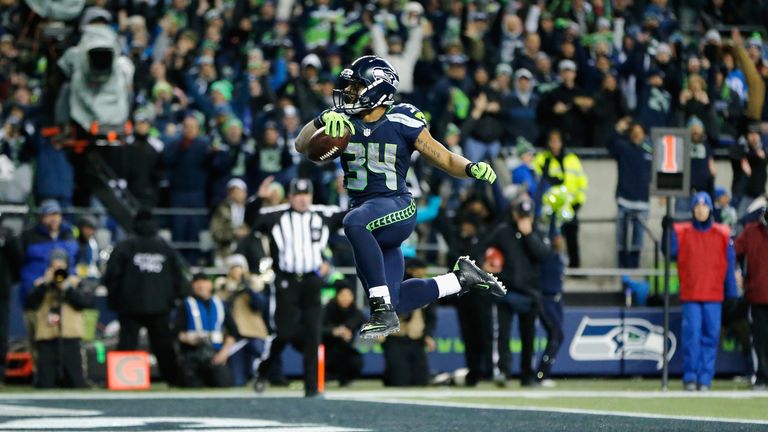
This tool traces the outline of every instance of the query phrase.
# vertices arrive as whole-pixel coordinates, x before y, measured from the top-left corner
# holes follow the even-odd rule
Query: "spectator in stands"
[[[744,111],[739,96],[725,83],[725,70],[721,67],[716,67],[709,73],[714,73],[714,80],[713,85],[710,91],[710,98],[715,111],[716,121],[716,126],[719,132],[721,141],[726,140],[733,144],[739,135],[738,128]]]
[[[473,85],[470,95],[472,102],[470,115],[465,121],[462,127],[464,139],[464,154],[472,160],[492,160],[497,157],[501,149],[502,123],[500,114],[501,108],[501,103],[499,95],[490,85],[488,72],[483,68],[479,68],[475,71]]]
[[[652,147],[643,127],[640,123],[632,122],[630,117],[625,117],[615,124],[615,133],[608,145],[608,150],[617,163],[618,180],[616,189],[617,215],[617,229],[616,234],[618,258],[618,264],[620,268],[638,268],[645,234],[644,226],[648,219],[650,194],[649,187],[651,179]]]
[[[8,338],[10,315],[10,309],[11,289],[13,284],[19,280],[19,271],[22,265],[22,259],[21,250],[18,237],[14,236],[10,229],[0,225],[0,359],[4,359],[0,363],[0,377],[5,377],[5,360],[8,348]],[[0,222],[2,222],[2,216],[0,213]]]
[[[434,86],[429,96],[429,110],[432,114],[432,122],[436,131],[435,136],[442,136],[449,122],[459,125],[469,116],[471,102],[468,95],[470,84],[467,78],[467,57],[461,53],[450,55],[445,59],[446,67],[446,74]]]
[[[698,117],[692,117],[688,123],[691,135],[691,157],[690,168],[691,172],[690,179],[690,185],[692,194],[699,192],[706,192],[710,197],[714,196],[714,180],[716,173],[716,168],[711,147],[708,141],[705,131],[703,122]],[[675,203],[675,211],[680,214],[686,214],[691,211],[690,204],[692,200],[686,199],[678,199]]]
[[[74,259],[74,272],[85,284],[98,284],[98,280],[101,278],[100,261],[100,251],[98,243],[96,242],[95,235],[98,224],[97,220],[91,215],[84,215],[79,220],[77,226],[77,249]],[[91,289],[96,285],[90,285]]]
[[[258,168],[257,172],[259,173],[256,179],[257,183],[261,182],[266,178],[272,176],[281,184],[286,188],[292,177],[284,174],[287,168],[291,167],[292,161],[288,148],[280,140],[280,136],[278,124],[273,121],[268,121],[264,126],[261,139],[257,146],[255,164]]]
[[[210,229],[212,237],[216,243],[216,254],[215,261],[219,266],[236,250],[238,242],[245,238],[251,232],[248,226],[245,222],[245,204],[248,196],[246,183],[242,179],[236,178],[232,178],[227,184],[228,191],[226,200],[218,206],[211,219]]]
[[[232,379],[227,364],[229,352],[238,336],[238,328],[219,297],[213,295],[213,283],[206,274],[196,273],[192,280],[192,292],[176,310],[176,328],[178,332],[180,362],[182,375],[181,382],[184,387],[228,387],[232,385]]]
[[[664,81],[664,73],[658,67],[652,67],[648,72],[646,77],[647,85],[643,86],[638,98],[638,118],[646,130],[650,130],[655,127],[662,127],[671,126],[673,121],[673,115],[672,106],[673,102],[671,94],[663,87]]]
[[[710,102],[706,84],[703,78],[697,74],[692,74],[687,77],[687,87],[680,92],[679,101],[685,124],[693,117],[697,117],[703,121],[706,134],[712,136],[718,136],[718,132],[714,107]]]
[[[161,181],[162,169],[162,163],[161,156],[164,150],[164,142],[159,138],[152,135],[152,119],[148,109],[139,109],[134,114],[135,127],[132,135],[127,138],[121,157],[124,162],[128,189],[142,207],[151,208],[157,206],[159,198],[159,185]]]
[[[433,336],[437,320],[435,306],[431,305],[399,317],[400,323],[400,331],[389,336],[384,340],[382,347],[384,351],[385,369],[383,379],[385,386],[401,387],[406,386],[426,386],[429,382],[429,365],[426,351],[432,352],[437,348]],[[427,276],[427,267],[425,262],[418,259],[410,259],[406,265],[405,279],[416,278],[422,278]]]
[[[746,153],[742,156],[740,167],[744,172],[746,179],[742,197],[739,206],[738,213],[739,217],[743,217],[747,213],[747,209],[752,202],[759,197],[765,195],[766,191],[766,183],[768,180],[768,157],[766,157],[765,145],[761,131],[761,127],[759,123],[753,123],[749,125],[745,139],[747,148]]]
[[[234,386],[243,386],[253,374],[253,363],[262,356],[265,346],[265,342],[269,334],[265,317],[268,315],[268,306],[269,300],[264,292],[264,279],[259,275],[250,273],[248,263],[245,257],[239,254],[229,255],[226,261],[227,275],[215,279],[215,293],[226,305],[227,313],[236,324],[240,338],[232,348],[227,362],[233,381]]]
[[[169,172],[170,186],[170,203],[171,207],[201,209],[206,208],[206,190],[211,158],[210,143],[209,139],[200,133],[200,122],[195,116],[190,114],[184,118],[182,136],[168,143],[162,157]],[[199,242],[199,234],[206,226],[205,216],[195,215],[177,215],[172,217],[171,227],[174,241],[189,242]],[[191,263],[196,264],[200,253],[195,250],[187,250],[185,256]]]
[[[42,202],[38,209],[39,221],[35,226],[23,232],[20,241],[22,250],[23,262],[20,273],[21,282],[19,290],[19,297],[22,305],[26,303],[27,296],[34,286],[34,282],[45,274],[47,268],[49,267],[51,252],[57,249],[65,250],[70,260],[66,268],[70,269],[74,268],[73,258],[77,250],[77,246],[71,226],[62,219],[62,211],[58,202],[54,200],[47,200]],[[36,318],[33,311],[25,310],[24,319],[27,332],[30,342],[34,341]]]
[[[323,317],[323,334],[322,338],[325,349],[327,368],[330,379],[338,379],[340,387],[348,387],[351,382],[359,377],[363,366],[363,360],[362,356],[355,346],[356,336],[365,321],[365,316],[355,304],[354,285],[347,280],[342,279],[335,281],[336,294],[335,298],[325,306]]]
[[[10,203],[19,204],[25,202],[32,189],[33,173],[30,163],[39,137],[30,135],[24,124],[24,114],[23,110],[11,107],[0,131],[0,203]]]
[[[170,326],[170,314],[176,301],[185,295],[186,287],[180,258],[175,250],[157,235],[157,226],[149,210],[139,210],[135,218],[134,227],[136,235],[124,240],[116,245],[109,259],[104,276],[104,283],[108,290],[108,306],[117,313],[120,324],[118,350],[137,350],[139,346],[139,332],[142,327],[146,327],[149,337],[151,351],[156,357],[163,380],[170,385],[176,384],[177,372],[176,356],[172,345],[173,337]]]
[[[719,186],[715,188],[714,213],[714,218],[715,222],[728,226],[731,231],[731,236],[734,237],[738,232],[736,231],[738,220],[737,211],[731,204],[731,197],[729,192],[723,187]]]
[[[502,101],[503,121],[507,135],[512,139],[517,139],[517,137],[522,137],[532,143],[537,142],[539,133],[539,126],[536,120],[536,112],[539,101],[539,97],[535,90],[535,88],[533,76],[529,70],[523,68],[516,71],[514,75],[514,91]]]
[[[56,140],[41,139],[36,142],[35,154],[36,162],[34,191],[37,202],[41,203],[46,200],[56,200],[62,207],[69,207],[72,203],[74,184],[74,171],[61,142]]]
[[[512,183],[520,186],[518,194],[523,193],[533,199],[535,203],[540,200],[539,183],[539,179],[533,164],[535,154],[535,150],[532,144],[522,136],[517,138],[516,154],[520,162],[512,171]]]
[[[610,73],[603,75],[601,87],[594,96],[595,102],[594,111],[593,144],[598,148],[603,148],[608,145],[614,134],[615,126],[617,122],[631,114],[624,97],[618,86],[617,77]]]
[[[768,268],[765,264],[768,257],[768,213],[764,208],[762,216],[759,221],[748,225],[735,241],[735,251],[737,258],[745,261],[746,271],[744,285],[745,298],[749,304],[750,310],[749,315],[753,349],[753,356],[756,360],[756,380],[752,383],[755,390],[765,390],[768,383]]]
[[[693,210],[693,220],[689,222],[672,223],[668,217],[664,219],[664,230],[672,229],[670,245],[662,244],[664,251],[677,260],[680,283],[680,299],[682,303],[682,330],[683,384],[685,391],[709,391],[715,372],[715,362],[720,331],[721,307],[724,298],[738,297],[735,275],[735,255],[728,228],[713,222],[713,206],[710,196],[705,192],[698,192],[692,197],[690,206]]]
[[[404,99],[409,100],[408,96],[414,92],[413,78],[415,65],[421,54],[423,36],[422,23],[423,7],[417,3],[421,7],[414,19],[409,19],[404,22],[407,32],[407,39],[404,44],[400,35],[393,34],[386,37],[384,23],[376,23],[370,27],[370,33],[372,40],[372,47],[374,55],[387,59],[398,72],[400,83],[398,89]]]
[[[553,186],[564,185],[572,199],[572,203],[575,214],[572,220],[563,223],[562,230],[567,245],[569,260],[569,267],[576,268],[581,267],[578,237],[578,222],[577,213],[579,209],[586,202],[586,193],[588,186],[588,179],[582,168],[581,162],[577,155],[573,153],[565,152],[563,148],[563,138],[559,130],[553,129],[547,134],[547,150],[539,153],[534,160],[534,166],[544,185],[542,192]]]
[[[219,203],[226,198],[228,182],[234,178],[244,179],[247,183],[250,178],[255,177],[253,161],[255,142],[244,134],[242,121],[231,115],[222,127],[223,136],[214,143],[216,150],[214,154],[212,165],[213,169],[213,176],[209,203]]]
[[[50,263],[44,275],[35,281],[35,286],[26,298],[25,308],[33,312],[35,320],[34,337],[37,352],[36,375],[36,386],[40,388],[52,388],[59,387],[82,388],[88,387],[85,380],[81,352],[81,340],[84,335],[84,326],[82,309],[95,306],[92,294],[83,290],[78,277],[70,275],[70,256],[65,249],[54,249],[50,255]]]
[[[589,137],[589,123],[595,101],[580,88],[576,86],[576,78],[577,68],[574,60],[560,60],[558,67],[560,72],[561,84],[543,95],[537,107],[537,119],[544,131],[548,132],[554,129],[560,129],[564,143],[575,148],[591,145]]]
[[[485,270],[497,273],[508,290],[507,295],[496,303],[498,332],[497,349],[499,374],[495,378],[500,385],[504,385],[511,375],[511,356],[510,349],[511,323],[514,315],[518,314],[522,351],[520,360],[521,368],[520,378],[522,386],[530,386],[535,384],[535,375],[533,369],[535,322],[541,299],[540,275],[539,265],[549,255],[550,250],[534,227],[534,203],[532,199],[523,195],[512,204],[511,220],[500,225],[490,236],[486,244],[488,248],[497,248],[501,256],[502,265],[493,268],[486,265]]]

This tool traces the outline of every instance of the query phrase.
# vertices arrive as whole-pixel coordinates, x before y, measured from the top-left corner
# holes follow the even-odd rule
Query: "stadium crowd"
[[[404,249],[407,257],[449,262],[459,254],[486,255],[487,269],[494,270],[494,253],[486,254],[486,239],[500,221],[534,218],[548,249],[531,258],[542,273],[510,284],[523,297],[544,298],[542,307],[522,307],[521,323],[542,312],[562,321],[562,267],[580,267],[578,213],[587,202],[588,179],[578,155],[586,148],[605,152],[617,161],[617,253],[620,267],[638,268],[650,203],[651,127],[686,127],[692,136],[691,190],[709,195],[715,217],[737,235],[766,189],[768,45],[764,47],[768,7],[765,1],[701,0],[420,1],[250,0],[83,0],[78,7],[52,2],[1,0],[0,17],[0,205],[28,204],[35,209],[33,226],[18,237],[20,256],[14,258],[20,270],[20,295],[31,340],[82,337],[82,328],[65,328],[52,335],[34,331],[89,306],[93,300],[68,288],[79,283],[54,277],[66,265],[80,280],[99,285],[103,275],[110,291],[110,306],[119,313],[126,334],[146,325],[160,362],[175,361],[160,345],[171,336],[166,325],[175,306],[181,355],[201,345],[195,325],[230,329],[212,339],[205,358],[220,366],[235,343],[256,359],[272,330],[262,291],[269,283],[269,234],[255,232],[259,214],[249,210],[249,196],[258,196],[265,206],[285,203],[296,177],[312,181],[314,203],[347,208],[340,163],[313,165],[293,149],[300,127],[333,104],[332,94],[339,71],[359,56],[371,53],[388,59],[398,70],[400,99],[424,111],[432,134],[448,147],[474,160],[494,161],[501,180],[488,189],[446,177],[415,158],[409,181],[419,205],[419,235]],[[117,296],[118,277],[95,239],[96,229],[110,229],[114,246],[131,239],[110,217],[60,217],[69,207],[102,207],[93,185],[89,154],[98,154],[110,171],[110,188],[118,197],[131,196],[137,209],[200,209],[155,219],[181,247],[181,257],[160,245],[142,256],[141,266],[151,269],[172,261],[165,303],[132,310]],[[361,318],[351,310],[345,281],[326,310],[322,336],[331,351],[344,359],[336,370],[345,384],[362,368],[351,344]],[[490,374],[490,298],[479,298],[457,304],[467,351],[470,384]],[[385,344],[415,356],[412,345],[434,349],[432,314],[426,309],[404,318],[403,333]],[[71,136],[96,135],[93,124],[119,118],[120,146],[79,145]],[[345,239],[332,233],[321,274],[327,280],[335,266],[353,266]],[[173,305],[187,295],[185,265],[215,265],[225,274],[210,287],[200,274],[191,279],[195,300]],[[730,188],[716,187],[715,151],[729,158],[733,172]],[[384,378],[392,383],[425,384],[422,370],[404,377],[395,366]],[[416,249],[440,235],[450,247],[446,258]],[[248,359],[229,360],[234,383],[243,384],[250,372]],[[132,231],[144,236],[156,233],[150,215],[140,210]],[[106,67],[84,53],[93,47],[113,53]],[[677,215],[688,218],[698,201],[676,200]],[[207,384],[227,382],[216,367],[200,373]],[[195,323],[183,317],[204,305],[207,322]],[[63,297],[49,300],[40,284],[60,286]],[[198,242],[206,231],[212,237],[212,253],[201,253]],[[250,304],[260,322],[241,324]],[[201,359],[186,357],[184,371],[197,370]],[[169,366],[160,365],[168,382],[175,380]],[[125,302],[142,302],[124,291]],[[83,385],[76,377],[67,377],[71,385]],[[68,132],[49,133],[55,125]]]

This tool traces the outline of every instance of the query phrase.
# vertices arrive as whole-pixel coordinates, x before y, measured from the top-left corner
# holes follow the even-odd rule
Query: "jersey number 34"
[[[383,161],[380,149],[380,143],[368,143],[367,147],[361,143],[350,142],[344,153],[353,155],[353,159],[348,161],[347,188],[351,190],[364,190],[368,184],[368,172],[382,174],[385,176],[386,187],[391,190],[397,190],[396,163],[397,144],[384,144]]]

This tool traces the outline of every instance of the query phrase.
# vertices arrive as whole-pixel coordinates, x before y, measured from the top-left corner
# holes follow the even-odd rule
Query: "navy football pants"
[[[425,306],[440,297],[437,285],[434,279],[413,279],[403,282],[404,272],[404,258],[400,246],[414,231],[416,224],[416,206],[410,194],[391,197],[383,197],[370,199],[354,207],[345,217],[343,223],[345,233],[352,246],[358,275],[366,291],[372,287],[383,286],[388,287],[392,303],[398,313],[404,313]]]

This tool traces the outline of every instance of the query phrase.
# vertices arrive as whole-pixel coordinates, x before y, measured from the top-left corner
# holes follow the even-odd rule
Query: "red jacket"
[[[724,298],[724,285],[728,264],[728,247],[730,239],[730,232],[727,226],[714,223],[711,229],[700,231],[694,228],[693,224],[689,222],[673,224],[678,242],[678,269],[680,284],[680,300],[696,302],[722,302]]]
[[[749,303],[756,304],[768,304],[768,229],[760,223],[754,223],[747,226],[735,241],[735,251],[738,259],[746,256],[746,274],[744,287],[745,291],[745,297]]]

